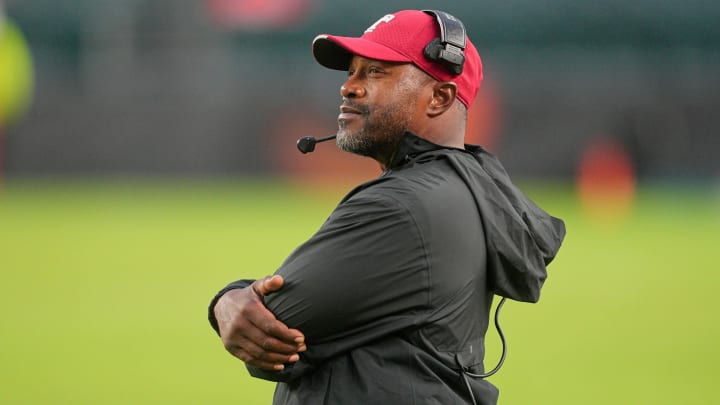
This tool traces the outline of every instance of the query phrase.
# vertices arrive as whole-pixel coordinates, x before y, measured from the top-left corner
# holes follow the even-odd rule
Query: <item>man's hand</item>
[[[257,280],[249,287],[229,291],[222,296],[215,305],[214,313],[218,323],[221,338],[225,347],[230,353],[248,364],[258,368],[278,371],[284,368],[283,364],[299,361],[299,353],[305,351],[304,335],[298,330],[289,328],[277,319],[264,305],[262,297],[281,288],[284,282],[281,276],[276,275]]]

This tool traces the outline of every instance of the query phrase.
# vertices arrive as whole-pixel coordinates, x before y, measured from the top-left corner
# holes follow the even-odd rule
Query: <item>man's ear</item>
[[[449,109],[453,104],[457,96],[457,85],[453,82],[436,82],[433,87],[433,93],[431,102],[428,104],[427,111],[428,116],[433,117],[440,115]]]

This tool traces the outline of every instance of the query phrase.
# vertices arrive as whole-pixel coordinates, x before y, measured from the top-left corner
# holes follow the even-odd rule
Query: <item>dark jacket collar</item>
[[[456,149],[454,148],[450,148],[433,143],[412,133],[413,132],[406,131],[403,135],[397,147],[388,164],[387,169],[393,169],[402,166],[408,162],[414,157],[422,153],[432,151],[443,149]]]
[[[465,150],[439,145],[420,137],[407,130],[403,135],[397,147],[388,164],[387,169],[392,169],[400,167],[411,161],[415,157],[423,153],[440,150],[451,150],[474,153],[484,152],[483,148],[479,146],[470,144],[465,144]]]

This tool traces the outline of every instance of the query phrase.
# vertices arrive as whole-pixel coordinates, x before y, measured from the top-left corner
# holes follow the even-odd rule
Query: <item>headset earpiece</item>
[[[422,10],[426,13],[436,17],[440,31],[440,37],[432,40],[424,49],[424,53],[425,57],[442,65],[446,68],[454,75],[460,75],[463,70],[463,65],[465,60],[464,51],[466,44],[466,35],[465,28],[460,20],[445,12],[434,10]]]

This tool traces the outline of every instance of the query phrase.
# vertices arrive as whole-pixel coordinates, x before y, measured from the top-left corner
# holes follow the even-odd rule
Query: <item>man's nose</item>
[[[351,77],[341,86],[340,91],[341,96],[345,98],[354,98],[363,97],[365,94],[365,90],[361,83],[356,79]]]

